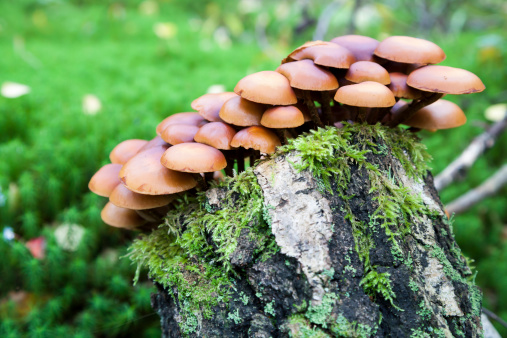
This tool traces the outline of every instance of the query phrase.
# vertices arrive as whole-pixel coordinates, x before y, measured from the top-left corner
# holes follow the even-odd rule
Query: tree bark
[[[481,294],[471,281],[471,272],[454,239],[451,226],[446,217],[429,171],[422,181],[409,177],[398,159],[390,151],[379,153],[369,152],[366,160],[380,170],[388,181],[409,189],[406,193],[420,197],[427,211],[410,218],[410,229],[404,232],[392,225],[374,219],[379,205],[378,191],[372,191],[369,169],[354,162],[350,163],[350,180],[343,195],[336,192],[340,183],[333,177],[330,182],[334,194],[322,188],[322,182],[307,170],[300,171],[295,168],[302,160],[295,151],[261,163],[254,170],[264,198],[264,204],[271,220],[271,229],[281,250],[264,261],[252,257],[256,243],[250,241],[246,228],[242,230],[236,250],[229,257],[236,273],[230,301],[216,305],[212,319],[200,318],[197,330],[187,336],[197,337],[477,337],[482,333],[480,314]],[[181,306],[173,295],[179,291],[174,288],[168,291],[159,284],[159,293],[152,295],[152,306],[160,316],[164,337],[180,337]],[[208,204],[215,210],[222,208],[221,201],[227,193],[224,187],[207,191]],[[371,240],[367,263],[358,251],[358,240]],[[359,235],[352,221],[365,226]],[[387,277],[382,280],[370,281],[375,277]],[[393,293],[389,298],[389,287]]]

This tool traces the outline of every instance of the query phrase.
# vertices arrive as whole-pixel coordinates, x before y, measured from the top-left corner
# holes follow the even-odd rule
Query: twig
[[[482,309],[484,314],[490,318],[496,321],[503,326],[507,328],[507,322],[506,322],[503,320],[497,315],[491,311],[483,307]]]
[[[497,193],[501,189],[503,185],[507,184],[507,164],[504,164],[493,176],[486,180],[486,181],[476,188],[471,190],[449,204],[446,209],[450,214],[454,213],[458,214],[463,212],[482,200]]]
[[[482,153],[483,153],[488,149],[493,146],[496,140],[499,136],[507,127],[507,112],[502,120],[497,122],[489,129],[474,139],[470,144],[461,154],[461,155],[445,168],[441,173],[436,176],[434,181],[436,189],[439,191],[443,189],[457,179],[464,176],[468,170]]]

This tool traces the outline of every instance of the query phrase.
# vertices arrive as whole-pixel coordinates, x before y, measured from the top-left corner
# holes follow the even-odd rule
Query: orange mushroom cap
[[[261,124],[266,127],[271,128],[294,128],[303,125],[305,122],[305,118],[303,114],[299,109],[294,106],[278,106],[269,109],[264,113],[261,120]]]
[[[122,164],[106,164],[95,173],[90,180],[88,186],[91,191],[96,194],[100,196],[109,197],[113,190],[120,182],[118,175],[122,167]]]
[[[454,128],[463,125],[467,120],[465,115],[459,106],[452,102],[447,100],[441,99],[419,110],[407,120],[402,122],[404,124],[412,127],[429,130],[435,130]]]
[[[387,86],[390,82],[389,74],[385,68],[378,64],[373,62],[367,61],[358,61],[350,66],[344,78],[354,83],[358,83],[368,81],[372,81],[380,83]]]
[[[231,124],[238,126],[248,126],[259,125],[262,115],[265,110],[265,105],[250,101],[239,96],[237,96],[232,98],[225,102],[220,111],[220,118],[224,121]]]
[[[196,173],[201,173],[212,172],[224,169],[227,165],[227,162],[222,152],[214,148],[204,144],[198,143],[181,143],[170,148],[163,154],[160,160],[163,166],[170,169],[183,172]]]
[[[251,101],[264,104],[279,105],[288,105],[295,104],[297,100],[296,96],[287,79],[279,73],[274,71],[262,71],[247,76],[240,80],[234,89],[235,93],[248,100]]]
[[[345,35],[343,36],[337,37],[331,40],[331,42],[337,44],[346,48],[354,55],[357,61],[375,61],[374,54],[373,54],[380,42],[377,40],[370,37],[358,35]]]
[[[199,131],[199,127],[193,125],[177,124],[171,124],[166,127],[162,132],[160,136],[163,140],[169,144],[174,145],[178,144],[183,143],[193,142],[194,136]]]
[[[175,199],[174,195],[146,195],[133,192],[123,185],[119,184],[112,192],[109,198],[110,202],[117,206],[122,208],[126,208],[134,210],[143,210],[155,208],[167,205]]]
[[[389,73],[391,81],[388,87],[393,93],[395,97],[403,98],[408,99],[418,99],[422,97],[422,92],[414,88],[408,86],[406,82],[408,77],[407,75],[397,72]]]
[[[253,126],[241,130],[237,132],[232,141],[231,144],[232,147],[242,147],[248,149],[252,148],[253,149],[258,150],[263,153],[270,154],[275,153],[276,147],[282,145],[278,137],[275,133],[264,127],[260,126]]]
[[[294,52],[289,56],[295,60],[311,59],[317,65],[335,68],[346,69],[357,60],[356,59],[353,54],[345,47],[332,43],[328,43],[324,44],[321,44],[310,46]]]
[[[217,149],[228,150],[232,149],[230,145],[233,138],[237,131],[231,126],[225,123],[221,122],[211,122],[201,127],[194,137],[194,141],[211,146]]]
[[[338,102],[351,106],[364,107],[392,107],[396,102],[393,93],[385,86],[377,82],[367,81],[362,83],[341,87],[339,88],[334,99]]]
[[[149,142],[145,140],[135,139],[129,139],[131,140],[126,140],[118,144],[110,153],[109,158],[113,164],[124,164],[140,150],[144,146]]]
[[[116,206],[109,201],[102,210],[101,215],[102,220],[107,224],[114,227],[123,228],[130,230],[133,230],[138,227],[146,223],[146,221],[142,218],[133,210]]]
[[[375,51],[375,55],[393,61],[405,63],[411,63],[434,64],[442,61],[446,58],[444,51],[437,45],[432,42],[422,39],[405,36],[392,36],[383,40],[378,46]]]
[[[423,91],[448,94],[466,94],[484,91],[485,87],[481,80],[474,74],[466,70],[458,68],[436,65],[431,65],[419,68],[410,73],[407,79],[407,84],[412,87]]]
[[[182,113],[178,113],[170,116],[166,118],[161,122],[158,125],[156,129],[157,135],[161,135],[162,131],[168,126],[172,124],[182,124],[193,125],[199,127],[208,122],[201,116],[197,113],[193,112],[184,112]]]
[[[160,160],[167,147],[162,146],[151,148],[139,153],[128,161],[123,167],[119,173],[120,179],[130,190],[141,194],[152,195],[161,195],[172,194],[192,189],[198,184],[192,175],[168,169],[161,164]]]
[[[304,90],[321,91],[326,91],[338,88],[338,82],[332,73],[322,67],[315,65],[312,60],[303,60],[282,64],[275,70],[285,76],[289,81],[292,87]]]
[[[209,121],[216,122],[222,122],[219,116],[220,110],[223,104],[231,98],[238,95],[233,92],[225,92],[221,93],[212,93],[206,94],[194,100],[191,104],[192,109],[198,111],[200,115],[204,118]]]

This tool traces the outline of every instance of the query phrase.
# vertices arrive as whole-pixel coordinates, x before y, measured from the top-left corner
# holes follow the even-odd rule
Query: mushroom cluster
[[[277,147],[304,132],[326,126],[340,127],[343,121],[354,123],[382,124],[394,128],[401,124],[408,126],[414,131],[422,129],[433,130],[458,127],[467,121],[464,113],[455,103],[440,99],[447,94],[468,94],[482,91],[485,87],[477,76],[465,70],[446,66],[434,65],[446,59],[443,50],[431,41],[405,36],[392,36],[380,42],[372,38],[358,35],[348,35],[335,38],[329,42],[321,41],[307,42],[289,54],[275,71],[263,71],[248,75],[239,81],[232,92],[206,94],[194,100],[190,106],[197,112],[184,112],[171,115],[158,124],[155,138],[150,141],[138,140],[127,140],[115,147],[110,155],[111,164],[104,165],[91,179],[89,186],[93,193],[110,198],[101,215],[106,224],[133,230],[147,224],[159,222],[177,195],[205,189],[210,180],[220,180],[223,172],[227,177],[245,170],[245,165],[274,153]]]

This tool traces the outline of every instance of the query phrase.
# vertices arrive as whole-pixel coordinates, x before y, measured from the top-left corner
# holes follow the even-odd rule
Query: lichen
[[[331,332],[337,337],[365,338],[370,337],[375,334],[377,328],[373,328],[367,325],[361,324],[356,323],[358,322],[349,322],[343,314],[339,314],[335,322],[331,327]]]
[[[337,295],[333,293],[328,293],[323,296],[321,304],[314,306],[310,305],[308,309],[305,314],[306,318],[311,322],[315,324],[322,325],[323,328],[327,328],[327,324],[329,316],[330,315],[336,300],[339,299]]]

